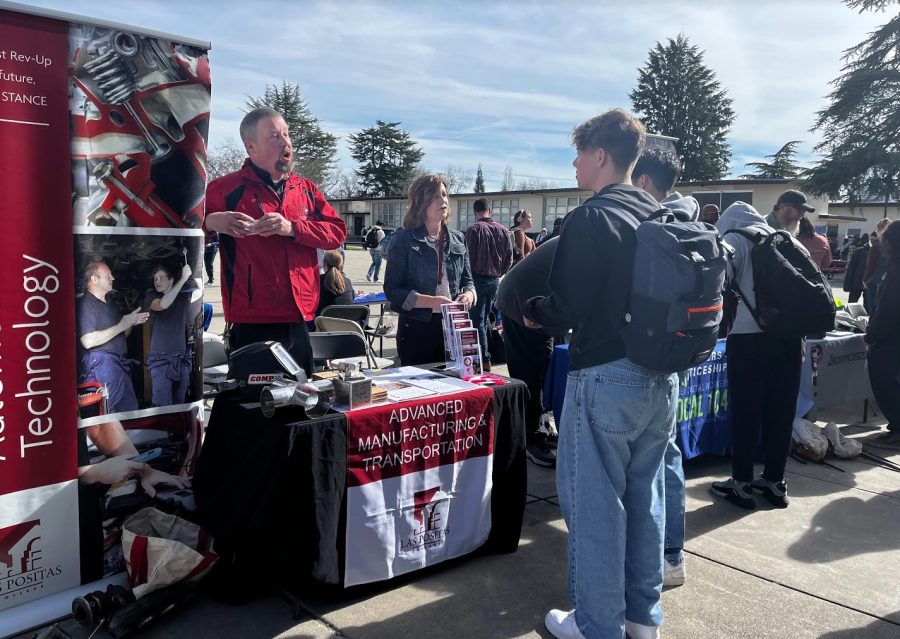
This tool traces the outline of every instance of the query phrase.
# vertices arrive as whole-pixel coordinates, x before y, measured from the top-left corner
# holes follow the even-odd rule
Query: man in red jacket
[[[309,374],[312,368],[312,357],[306,323],[314,318],[319,292],[319,275],[316,249],[338,249],[346,238],[346,225],[312,182],[296,175],[292,170],[294,158],[289,130],[282,115],[273,109],[263,107],[252,110],[242,120],[239,131],[249,157],[240,170],[214,180],[207,188],[205,230],[218,232],[220,238],[221,284],[225,321],[231,324],[229,343],[231,350],[258,341],[273,340],[281,342]]]

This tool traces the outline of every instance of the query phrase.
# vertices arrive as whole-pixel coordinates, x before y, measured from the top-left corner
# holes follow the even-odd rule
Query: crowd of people
[[[784,191],[767,218],[742,201],[720,210],[673,191],[681,166],[675,153],[654,147],[644,150],[645,127],[627,111],[614,109],[580,124],[573,132],[577,186],[595,195],[554,223],[553,232],[530,233],[535,223],[529,210],[517,210],[508,229],[496,221],[486,199],[474,202],[475,221],[464,233],[451,228],[447,183],[437,174],[422,175],[410,185],[407,212],[386,248],[381,222],[365,235],[373,261],[366,278],[377,281],[385,257],[384,290],[392,309],[398,313],[397,349],[401,366],[444,361],[441,305],[455,300],[469,309],[483,348],[484,369],[491,370],[489,318],[497,309],[503,316],[503,339],[510,376],[524,380],[530,392],[526,415],[527,452],[534,463],[556,467],[561,510],[568,526],[568,584],[573,610],[550,610],[544,622],[555,637],[658,637],[662,618],[660,595],[663,586],[684,584],[684,475],[675,436],[675,414],[680,375],[647,369],[628,359],[620,332],[628,312],[637,226],[665,206],[679,220],[713,225],[720,235],[739,229],[767,235],[781,229],[819,267],[830,265],[832,250],[804,216],[814,210],[801,191]],[[217,234],[222,260],[223,303],[231,347],[266,339],[283,341],[310,373],[311,359],[306,323],[324,303],[343,303],[354,294],[338,249],[347,237],[344,223],[313,184],[292,173],[293,152],[284,118],[271,109],[254,109],[241,122],[241,136],[249,156],[241,170],[209,184],[205,230]],[[756,493],[779,508],[789,506],[785,469],[800,378],[803,338],[774,336],[762,328],[755,314],[753,242],[737,232],[725,239],[735,253],[727,265],[729,279],[741,292],[727,338],[728,380],[733,411],[733,476],[710,486],[711,493],[743,509],[756,508]],[[869,368],[876,397],[889,422],[889,437],[900,434],[898,365],[900,352],[900,223],[885,223],[852,253],[847,286],[871,308]],[[541,390],[553,342],[569,334],[571,364],[557,442],[541,429]],[[753,473],[759,437],[765,457],[761,475]],[[320,282],[316,250],[324,251],[325,274]]]

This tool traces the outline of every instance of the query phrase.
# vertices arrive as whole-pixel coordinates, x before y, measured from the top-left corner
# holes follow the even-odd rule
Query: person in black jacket
[[[843,290],[849,293],[848,300],[849,303],[854,303],[858,301],[865,288],[863,281],[863,276],[869,251],[869,238],[868,234],[864,234],[856,243],[856,246],[850,256],[849,262],[844,277]]]
[[[869,347],[867,362],[869,377],[875,398],[883,414],[888,421],[888,433],[881,438],[879,444],[886,446],[900,446],[900,222],[894,220],[881,231],[881,248],[888,261],[886,276],[880,288],[880,293],[874,316],[870,319],[865,337]]]
[[[320,289],[319,304],[316,315],[320,315],[324,308],[333,305],[348,305],[353,303],[355,293],[351,281],[343,272],[343,255],[338,251],[326,251],[323,256],[323,263],[327,270],[322,275],[320,281]]]
[[[645,127],[630,113],[616,108],[575,127],[572,137],[578,154],[573,163],[579,188],[592,190],[596,195],[565,216],[550,274],[550,296],[528,299],[522,324],[534,328],[544,326],[552,332],[562,316],[574,328],[569,350],[571,364],[560,422],[557,458],[557,481],[560,504],[568,528],[569,596],[575,611],[550,610],[545,617],[545,625],[555,637],[658,637],[662,618],[660,595],[663,581],[664,495],[664,456],[674,424],[678,390],[678,375],[653,372],[628,360],[620,331],[626,322],[636,249],[635,222],[646,220],[660,208],[655,198],[630,183],[631,174],[645,141]]]
[[[556,465],[556,454],[549,444],[547,434],[540,431],[540,424],[544,409],[542,402],[542,391],[546,372],[552,355],[553,337],[563,337],[568,330],[563,319],[559,328],[554,332],[526,327],[522,322],[526,301],[532,297],[550,294],[549,281],[550,271],[554,260],[558,238],[551,238],[543,242],[533,251],[528,260],[522,260],[507,273],[501,280],[495,304],[503,315],[503,337],[506,353],[509,376],[524,381],[530,391],[525,413],[526,441],[526,457],[539,466],[552,467]]]

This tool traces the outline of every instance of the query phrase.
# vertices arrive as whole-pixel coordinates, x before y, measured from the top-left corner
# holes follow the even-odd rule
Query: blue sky
[[[449,0],[442,2],[386,0],[380,2],[334,1],[233,2],[148,0],[114,3],[79,0],[37,0],[28,4],[210,41],[213,88],[210,145],[214,148],[229,137],[236,139],[246,95],[260,95],[268,84],[299,83],[312,111],[326,130],[340,136],[340,165],[347,172],[355,167],[346,144],[348,135],[379,120],[400,121],[425,150],[424,167],[441,172],[450,165],[473,171],[479,162],[483,164],[488,190],[499,188],[505,167],[510,166],[517,182],[536,176],[561,187],[575,186],[569,132],[578,123],[613,106],[631,107],[628,97],[654,43],[683,34],[705,51],[705,63],[714,71],[731,98],[737,116],[730,134],[733,176],[747,172],[744,164],[772,153],[789,140],[800,139],[799,160],[810,162],[818,135],[809,132],[817,110],[825,106],[830,81],[838,75],[843,52],[889,18],[879,13],[856,13],[837,0],[681,0],[606,0],[523,0],[512,2]]]

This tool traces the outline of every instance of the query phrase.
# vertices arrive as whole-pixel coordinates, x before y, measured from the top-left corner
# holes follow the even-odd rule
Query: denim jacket
[[[408,317],[422,321],[430,321],[432,310],[425,308],[413,308],[418,294],[434,295],[437,287],[438,267],[435,249],[429,246],[425,238],[425,226],[411,229],[402,228],[397,230],[388,249],[388,259],[384,282],[384,290],[392,310]],[[445,269],[452,299],[464,291],[475,291],[468,254],[462,232],[447,229],[444,247]]]

